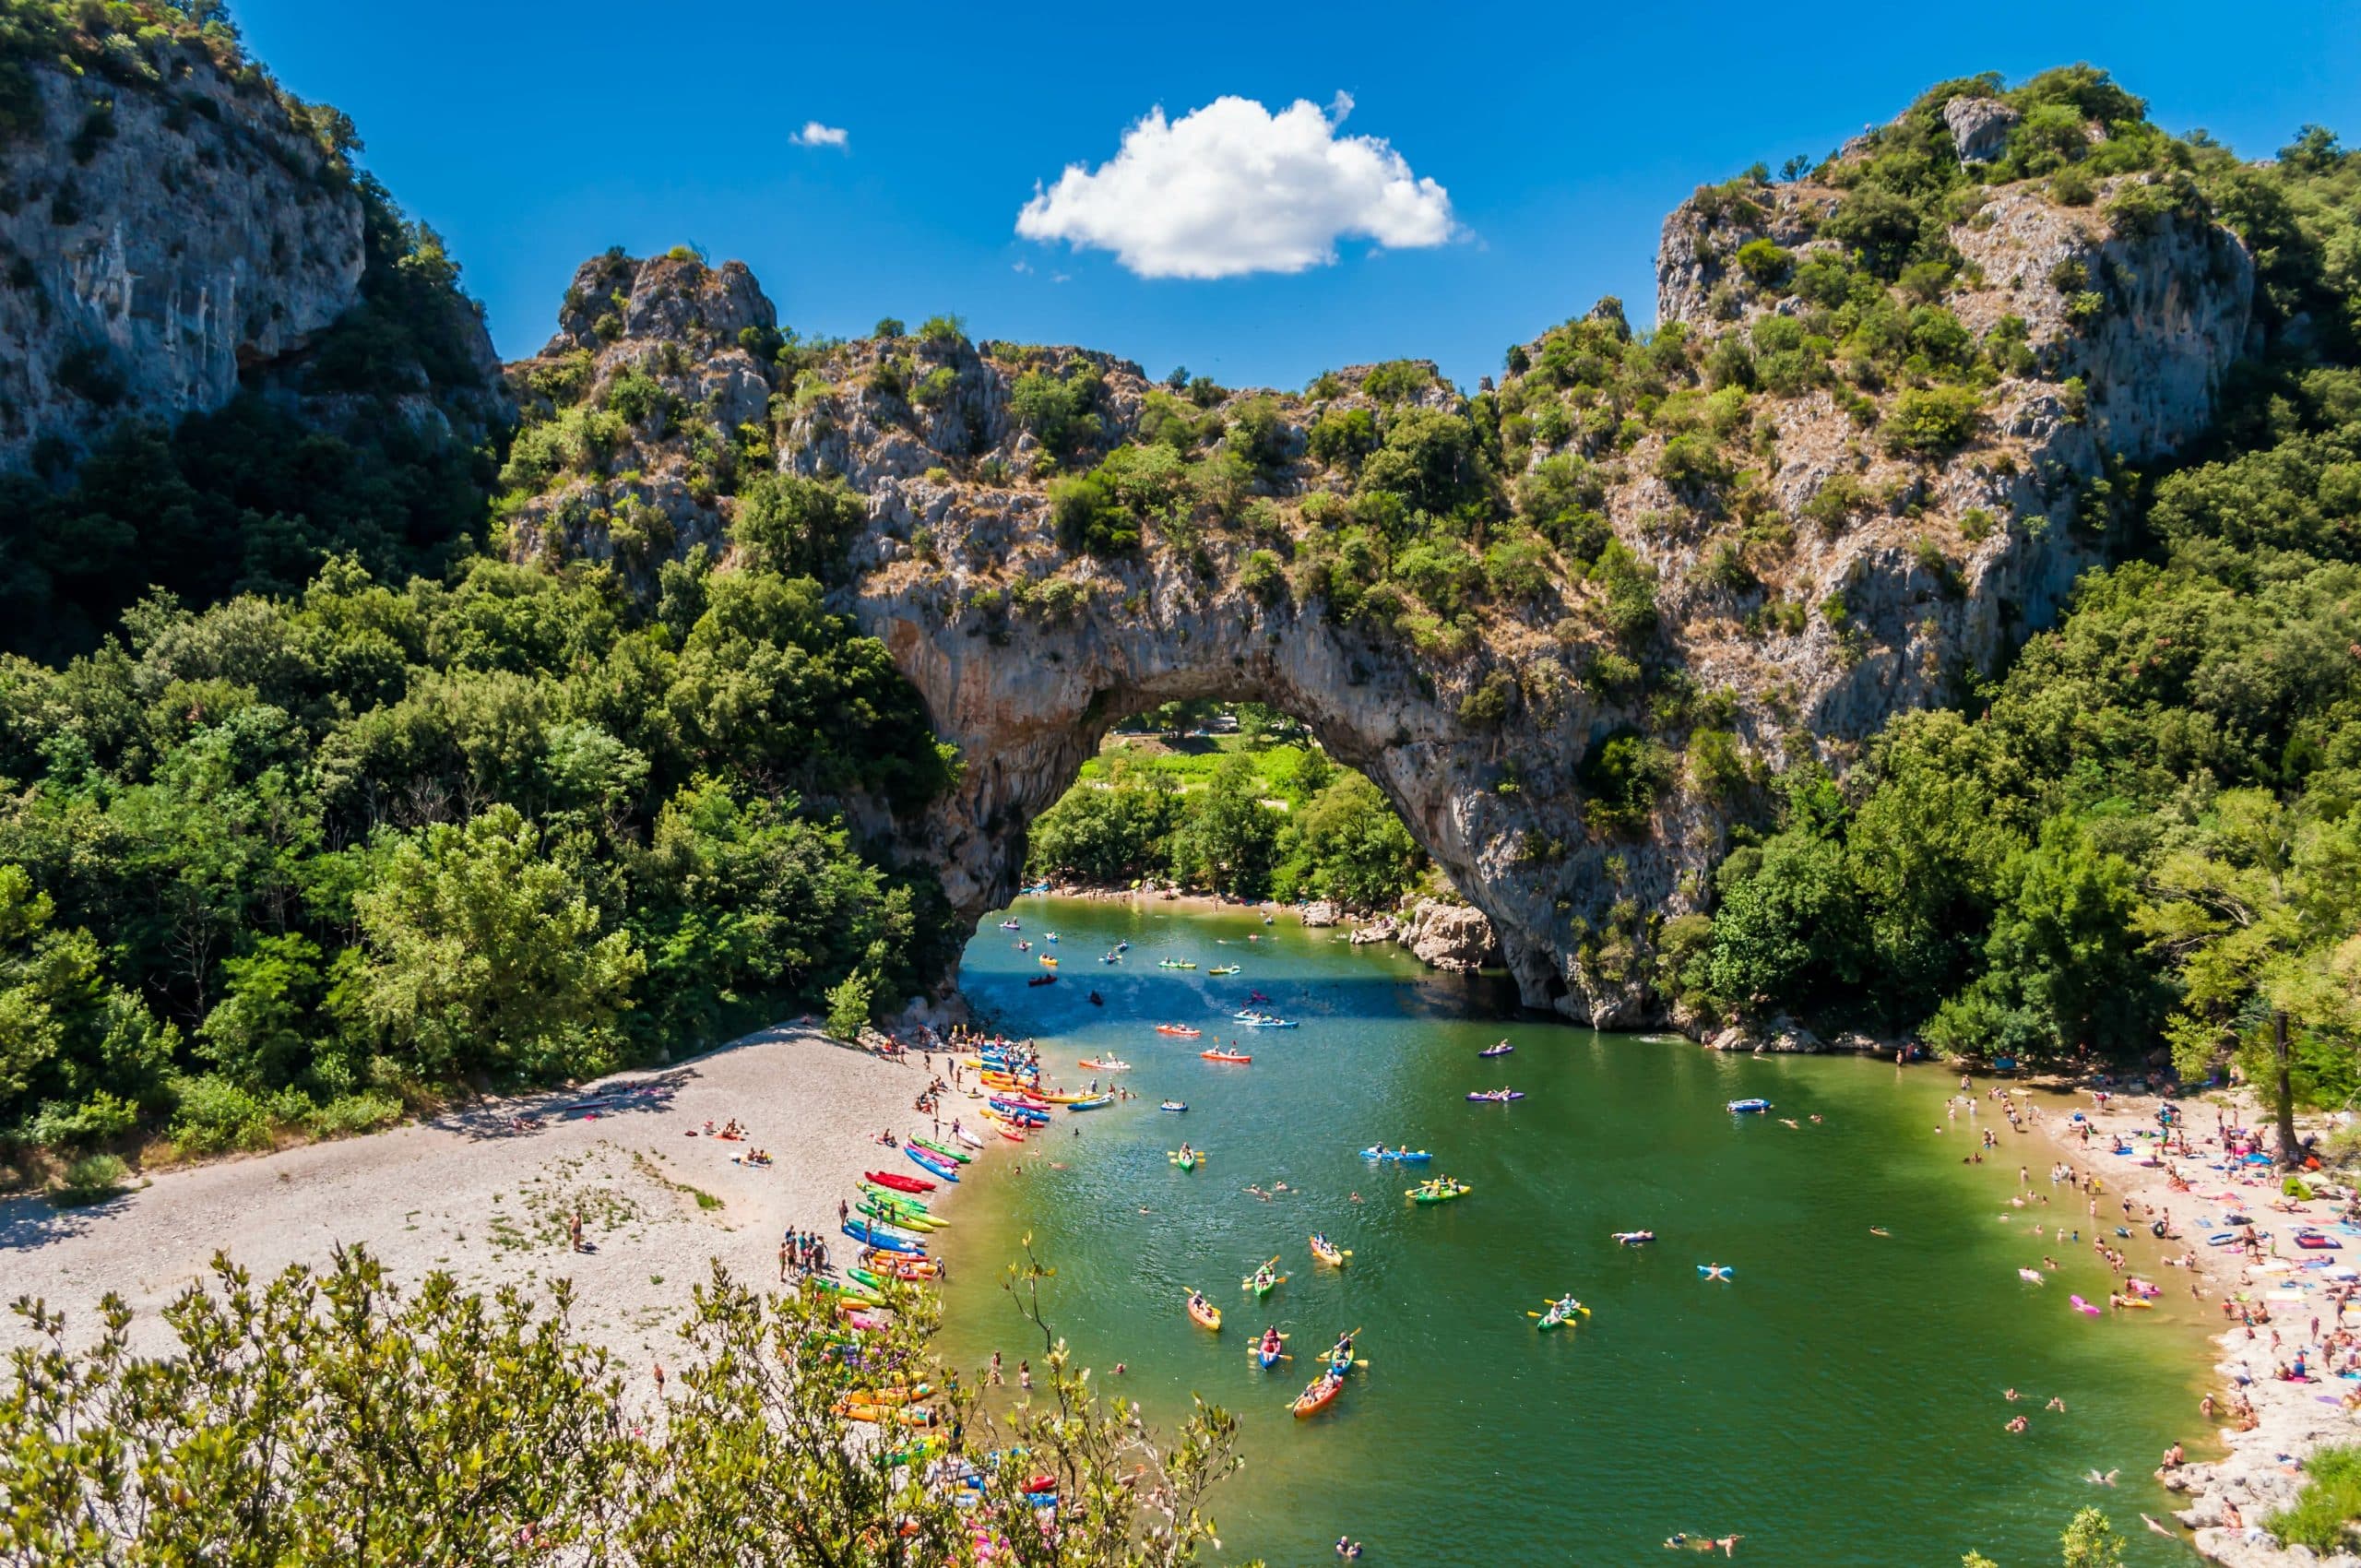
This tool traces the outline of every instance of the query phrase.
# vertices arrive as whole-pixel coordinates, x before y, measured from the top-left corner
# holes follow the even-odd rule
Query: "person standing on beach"
[[[571,1250],[577,1253],[584,1252],[584,1228],[581,1214],[577,1209],[571,1217],[569,1228]]]

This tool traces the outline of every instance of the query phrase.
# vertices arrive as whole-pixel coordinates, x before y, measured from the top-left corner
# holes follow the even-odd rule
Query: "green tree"
[[[543,856],[540,833],[511,806],[497,806],[462,826],[440,826],[393,839],[380,860],[375,882],[354,899],[363,946],[339,990],[349,1013],[425,1077],[438,1080],[457,1073],[585,1075],[612,1065],[618,1043],[616,1026],[646,962],[626,932],[605,930],[604,917],[561,865]]]
[[[2180,1005],[2165,1025],[2177,1064],[2186,1076],[2201,1075],[2232,1049],[2257,1069],[2275,1111],[2282,1159],[2291,1164],[2300,1157],[2295,1124],[2296,1035],[2315,1028],[2349,1037],[2350,1002],[2333,977],[2334,946],[2352,930],[2355,894],[2361,889],[2361,847],[2343,823],[2323,821],[2306,802],[2287,803],[2259,789],[2225,791],[2190,842],[2165,854],[2153,873],[2138,926],[2169,962],[2180,990]]]
[[[2064,1568],[2120,1568],[2126,1547],[2105,1515],[2096,1508],[2086,1507],[2077,1512],[2061,1537],[2061,1562]]]

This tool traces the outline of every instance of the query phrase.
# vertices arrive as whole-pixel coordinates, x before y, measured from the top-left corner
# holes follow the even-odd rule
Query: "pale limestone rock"
[[[166,420],[220,408],[238,391],[241,373],[291,355],[358,302],[363,262],[362,202],[347,182],[322,171],[323,156],[268,92],[242,92],[203,53],[160,45],[159,58],[188,68],[171,87],[129,85],[39,65],[30,71],[44,129],[11,145],[0,172],[0,257],[8,269],[0,285],[0,468],[22,468],[44,436],[79,447],[110,423],[130,415]],[[114,135],[87,139],[87,160],[75,158],[76,133],[110,101]]]

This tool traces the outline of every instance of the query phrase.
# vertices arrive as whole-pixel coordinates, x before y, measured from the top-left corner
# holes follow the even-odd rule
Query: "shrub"
[[[1726,484],[1733,476],[1733,469],[1711,440],[1701,434],[1692,432],[1675,436],[1667,442],[1657,460],[1656,475],[1674,490],[1694,493]]]
[[[1577,775],[1589,798],[1583,806],[1585,824],[1600,834],[1634,834],[1643,828],[1660,793],[1670,785],[1677,772],[1673,757],[1660,743],[1627,730],[1612,735],[1584,757]]]
[[[1895,453],[1926,456],[1943,456],[1965,445],[1975,433],[1979,412],[1979,398],[1973,389],[1958,386],[1906,389],[1901,394],[1885,428],[1888,448]]]
[[[1054,481],[1050,489],[1050,516],[1064,547],[1100,556],[1122,555],[1139,549],[1142,529],[1131,512],[1116,498],[1105,479],[1096,472]]]
[[[2049,181],[2049,193],[2052,199],[2063,207],[2077,208],[2088,206],[2095,197],[2096,188],[2089,174],[2078,165],[2068,165],[2056,172]]]
[[[865,973],[857,968],[826,992],[826,1030],[833,1038],[847,1041],[856,1040],[872,1017],[873,983]]]
[[[1758,237],[1746,243],[1738,249],[1736,260],[1751,281],[1761,288],[1774,289],[1786,283],[1794,270],[1795,259],[1793,253],[1766,238]]]
[[[101,1202],[121,1193],[130,1172],[124,1160],[111,1154],[93,1154],[73,1160],[53,1182],[47,1194],[52,1206],[61,1208],[81,1206]]]
[[[1487,729],[1497,728],[1507,720],[1517,689],[1515,679],[1505,670],[1494,669],[1462,700],[1458,711],[1461,721],[1473,727]]]
[[[2302,1544],[2323,1556],[2349,1547],[2355,1537],[2355,1521],[2361,1518],[2361,1446],[2338,1444],[2320,1447],[2304,1460],[2307,1482],[2290,1507],[2269,1517],[2264,1526],[2287,1544]]]
[[[1258,600],[1267,604],[1275,601],[1285,590],[1286,579],[1283,563],[1275,552],[1266,549],[1257,549],[1249,552],[1240,568],[1240,584],[1242,590]]]
[[[897,339],[905,335],[905,324],[901,319],[889,316],[879,319],[872,330],[872,336],[881,339]]]
[[[1382,404],[1395,403],[1413,398],[1433,384],[1433,374],[1423,363],[1408,360],[1395,360],[1383,362],[1372,368],[1364,378],[1363,388],[1368,396]]]
[[[269,1146],[273,1126],[270,1108],[263,1099],[217,1075],[208,1074],[178,1082],[178,1103],[169,1125],[169,1137],[184,1154],[213,1154],[236,1149],[256,1149]]]
[[[380,1129],[399,1121],[405,1111],[401,1100],[392,1095],[375,1091],[362,1091],[337,1097],[305,1114],[304,1124],[316,1136],[326,1138],[358,1134]]]

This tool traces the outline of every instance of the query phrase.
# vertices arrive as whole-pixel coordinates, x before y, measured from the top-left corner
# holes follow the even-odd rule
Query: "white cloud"
[[[1301,99],[1275,114],[1258,101],[1228,95],[1168,124],[1160,106],[1128,130],[1115,157],[1094,171],[1075,163],[1025,205],[1015,229],[1025,238],[1112,250],[1124,267],[1142,277],[1214,279],[1263,271],[1295,272],[1335,261],[1337,239],[1362,236],[1385,248],[1427,247],[1443,244],[1454,231],[1447,190],[1432,179],[1416,176],[1404,158],[1381,137],[1337,134],[1353,101],[1339,92],[1329,113]]]
[[[848,148],[848,133],[845,128],[830,126],[816,120],[806,122],[803,127],[790,137],[794,145],[810,148],[826,148],[843,149]]]

